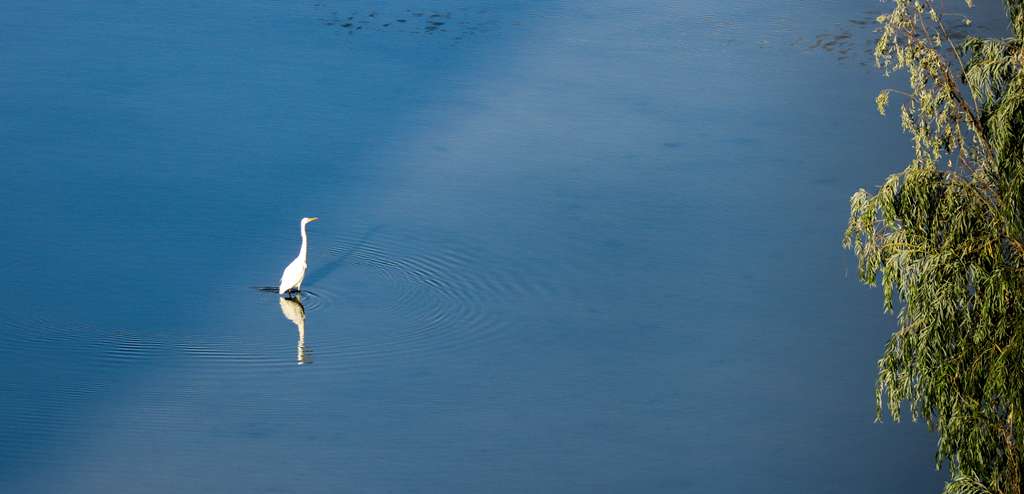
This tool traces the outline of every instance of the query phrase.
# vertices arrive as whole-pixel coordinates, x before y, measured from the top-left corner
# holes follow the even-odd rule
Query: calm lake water
[[[896,119],[877,116],[872,97],[888,82],[872,70],[869,50],[877,1],[390,1],[112,2],[7,0],[0,5],[1,266],[5,289],[0,309],[0,492],[939,492],[944,477],[931,464],[935,440],[921,425],[873,424],[875,362],[894,322],[881,314],[880,294],[857,284],[853,257],[839,248],[850,193],[903,166],[909,151]],[[310,227],[310,266],[300,306],[253,287],[272,286],[299,248],[298,219],[320,216]]]

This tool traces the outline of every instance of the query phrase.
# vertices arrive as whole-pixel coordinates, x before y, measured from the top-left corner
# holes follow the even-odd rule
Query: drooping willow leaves
[[[914,420],[923,419],[939,436],[936,466],[949,465],[950,478],[945,493],[1021,493],[1024,464],[1024,235],[1024,5],[1024,0],[1004,0],[1011,35],[1006,38],[969,38],[958,44],[948,35],[949,22],[966,23],[963,13],[943,12],[938,2],[927,0],[891,0],[891,12],[878,18],[882,31],[874,53],[879,67],[887,73],[906,72],[908,91],[883,90],[876,102],[883,115],[891,100],[898,100],[902,128],[913,138],[914,158],[902,172],[891,175],[874,194],[861,189],[851,197],[851,213],[843,244],[856,253],[861,281],[882,287],[885,310],[898,312],[897,325],[880,359],[876,393],[877,418],[881,420],[886,411],[897,422],[907,410]],[[969,14],[973,2],[968,0],[962,5]]]

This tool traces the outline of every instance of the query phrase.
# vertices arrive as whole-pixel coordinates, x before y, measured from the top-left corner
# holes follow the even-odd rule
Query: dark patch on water
[[[864,67],[872,67],[874,63],[874,50],[881,34],[881,25],[877,18],[888,11],[876,10],[864,11],[863,16],[847,20],[847,24],[836,24],[833,30],[819,33],[812,38],[799,37],[791,44],[807,52],[818,52],[832,55],[840,63],[855,63]],[[972,35],[982,36],[993,32],[991,28],[974,20],[964,21],[968,18],[957,18],[953,20],[946,20],[946,26],[951,40],[958,45]],[[949,56],[954,56],[954,48],[947,43],[943,49]]]
[[[476,10],[464,8],[457,11],[445,10],[417,10],[407,9],[395,12],[390,12],[378,10],[342,12],[322,2],[315,4],[319,22],[323,25],[349,35],[361,34],[376,35],[383,33],[393,33],[432,35],[444,33],[450,34],[453,41],[459,41],[496,29],[499,25],[498,20],[485,9]],[[521,26],[520,22],[512,22],[512,26]]]

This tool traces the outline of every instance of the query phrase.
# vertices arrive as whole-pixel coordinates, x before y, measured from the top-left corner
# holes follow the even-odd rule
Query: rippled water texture
[[[909,157],[896,120],[877,117],[872,100],[885,81],[869,68],[875,1],[494,1],[104,2],[11,0],[0,3],[0,198],[0,273],[0,492],[938,492],[943,477],[931,467],[935,439],[920,427],[872,424],[874,364],[893,322],[880,314],[879,294],[859,286],[839,240],[852,190],[877,183]],[[267,291],[299,249],[298,219],[312,215],[306,291],[294,302]]]

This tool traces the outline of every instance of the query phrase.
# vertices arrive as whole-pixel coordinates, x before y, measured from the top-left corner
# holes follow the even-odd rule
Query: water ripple
[[[196,363],[226,372],[246,372],[312,362],[313,349],[320,365],[366,368],[408,358],[430,358],[483,346],[507,334],[504,313],[524,298],[544,298],[552,293],[551,286],[522,269],[523,261],[488,251],[486,242],[432,231],[372,229],[354,229],[356,233],[319,241],[328,258],[311,267],[309,287],[302,292],[300,316],[284,314],[303,334],[282,338],[280,312],[264,326],[226,331],[210,328],[146,329],[59,323],[32,315],[14,320],[0,320],[0,345],[12,349],[10,359],[32,359],[32,355],[56,351],[73,362],[74,372],[84,375],[101,370],[145,365],[163,358]],[[267,296],[255,295],[248,288],[238,292],[240,306],[278,304],[279,296],[273,288],[257,288]],[[356,312],[365,321],[381,321],[380,328],[352,331],[344,327]],[[88,393],[89,389],[75,389],[74,393]],[[285,340],[292,349],[282,352]],[[310,328],[304,328],[308,315]]]
[[[361,340],[350,338],[329,340],[317,345],[318,356],[325,362],[336,357],[354,366],[367,361],[381,362],[412,356],[423,357],[461,350],[482,344],[501,336],[504,324],[498,311],[522,296],[544,294],[550,287],[531,279],[518,270],[514,261],[487,251],[483,243],[434,232],[394,231],[375,229],[372,234],[341,236],[334,239],[328,249],[332,258],[330,271],[343,264],[348,269],[367,269],[385,288],[368,295],[384,302],[383,309],[398,323],[392,327],[383,328],[371,338]],[[346,276],[329,277],[345,284]],[[321,282],[316,289],[327,292],[328,288]],[[310,297],[320,308],[325,304]]]

